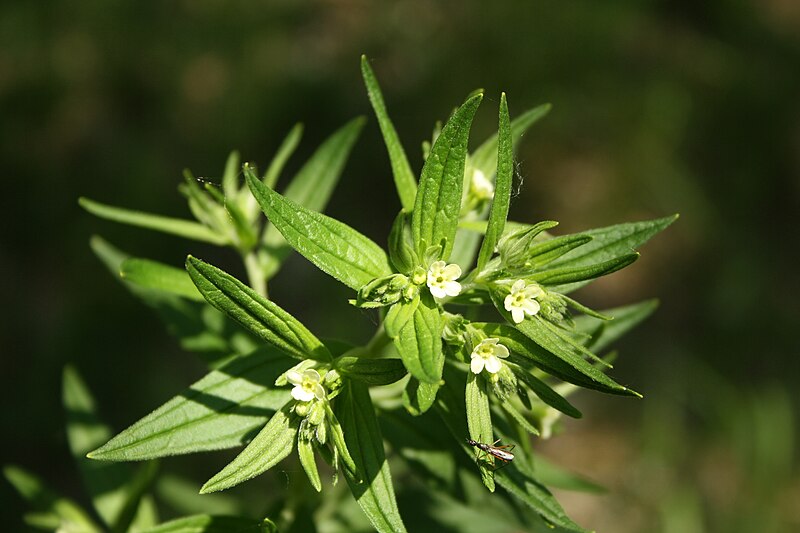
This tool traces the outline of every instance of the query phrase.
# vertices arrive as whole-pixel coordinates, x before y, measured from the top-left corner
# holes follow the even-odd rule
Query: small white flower
[[[461,268],[456,264],[447,264],[443,261],[436,261],[430,265],[427,275],[427,285],[432,295],[437,298],[443,298],[446,296],[457,296],[461,290],[461,284],[455,281],[462,273]]]
[[[472,351],[470,369],[475,374],[480,374],[484,367],[490,374],[495,374],[501,369],[502,365],[500,358],[508,358],[509,352],[505,345],[499,344],[499,338],[488,338],[481,341]]]
[[[478,200],[487,200],[492,198],[494,194],[494,187],[490,180],[486,178],[485,174],[480,169],[475,169],[473,172],[471,182],[471,192]]]
[[[286,372],[286,377],[289,382],[295,386],[290,393],[294,399],[302,402],[307,402],[316,398],[319,400],[324,400],[326,396],[324,388],[320,382],[321,378],[319,372],[313,369],[308,369],[301,373],[293,369]]]
[[[507,295],[504,301],[504,306],[507,311],[511,312],[513,321],[518,324],[524,320],[526,314],[533,316],[537,314],[540,309],[540,304],[534,299],[543,294],[542,290],[537,284],[527,285],[524,280],[518,280],[511,286],[511,293]]]

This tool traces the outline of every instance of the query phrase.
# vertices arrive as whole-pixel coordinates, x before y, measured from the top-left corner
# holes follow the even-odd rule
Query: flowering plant
[[[568,295],[593,280],[632,264],[639,255],[633,250],[667,227],[675,217],[619,225],[556,237],[554,221],[526,224],[507,221],[512,189],[514,143],[549,110],[549,105],[535,107],[511,121],[505,94],[500,97],[498,132],[470,153],[468,149],[470,126],[484,94],[472,93],[425,146],[425,162],[417,180],[385,108],[381,92],[368,62],[362,57],[362,75],[387,148],[401,208],[388,235],[388,251],[348,225],[322,213],[364,121],[359,118],[347,124],[322,145],[281,194],[273,189],[284,164],[300,140],[300,127],[291,131],[263,176],[232,153],[219,187],[199,184],[188,172],[182,190],[197,221],[172,219],[81,200],[82,207],[101,217],[236,249],[248,273],[248,283],[190,255],[183,270],[147,259],[131,258],[95,237],[93,249],[133,292],[161,312],[188,350],[201,354],[210,366],[208,375],[110,440],[101,432],[73,447],[107,469],[116,463],[245,446],[235,458],[202,486],[202,494],[229,489],[263,473],[296,453],[313,490],[326,492],[316,459],[326,461],[335,486],[340,470],[369,524],[378,531],[405,531],[409,517],[395,497],[416,490],[407,473],[426,481],[437,508],[422,511],[428,524],[458,528],[471,502],[486,501],[475,482],[496,493],[484,508],[485,532],[504,527],[584,531],[567,516],[545,486],[551,478],[538,470],[532,435],[547,439],[557,428],[561,415],[582,416],[566,397],[578,388],[629,396],[639,395],[605,374],[611,366],[606,346],[654,311],[653,300],[598,313]],[[364,346],[318,339],[307,327],[269,298],[268,284],[292,249],[354,291],[353,306],[378,312],[379,324],[374,337]],[[99,513],[108,526],[120,529],[146,523],[146,490],[141,483],[122,504]],[[469,442],[491,445],[497,438],[518,443],[513,462],[501,470],[487,455],[477,460]],[[290,527],[297,517],[278,509],[266,519],[224,518],[259,528]],[[350,524],[345,504],[325,516],[330,531],[347,531]],[[207,524],[223,519],[210,514],[178,520]],[[73,389],[82,387],[74,373],[68,374]],[[389,464],[404,475],[394,483]],[[177,526],[161,525],[153,531],[178,531]],[[331,487],[332,502],[341,496]]]

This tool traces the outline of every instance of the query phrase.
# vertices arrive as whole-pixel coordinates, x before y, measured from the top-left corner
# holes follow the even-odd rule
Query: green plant
[[[113,530],[184,531],[301,529],[312,511],[320,531],[405,531],[405,522],[462,531],[500,531],[523,528],[585,531],[568,518],[545,486],[550,479],[577,486],[581,483],[535,456],[530,435],[549,437],[561,415],[582,416],[566,397],[579,388],[633,397],[639,394],[606,376],[613,354],[601,355],[611,343],[654,311],[654,300],[597,313],[568,295],[593,280],[630,265],[639,255],[633,251],[675,220],[675,216],[558,236],[550,232],[558,223],[521,224],[506,221],[513,187],[513,144],[550,109],[544,104],[510,121],[505,94],[500,100],[498,133],[468,153],[470,125],[484,95],[473,92],[423,147],[425,162],[417,181],[386,111],[378,84],[364,57],[362,73],[389,155],[401,207],[388,236],[388,252],[348,225],[322,214],[364,121],[358,118],[338,130],[319,148],[280,195],[273,187],[302,134],[299,126],[291,131],[263,176],[247,163],[241,167],[246,183],[239,185],[239,156],[229,157],[220,185],[199,183],[188,171],[181,189],[197,221],[181,220],[111,207],[83,198],[80,205],[97,216],[235,249],[245,263],[248,284],[190,255],[183,270],[148,259],[131,258],[95,236],[93,250],[134,294],[156,309],[187,350],[200,354],[210,367],[208,375],[115,437],[94,418],[91,398],[73,370],[65,372],[65,404],[69,412],[83,410],[84,416],[69,427],[71,446],[82,467],[103,527]],[[319,500],[311,499],[298,487],[270,499],[271,506],[257,518],[232,516],[241,508],[214,505],[216,495],[206,495],[209,511],[158,526],[150,488],[159,486],[153,469],[146,466],[136,472],[119,463],[243,446],[241,453],[202,486],[201,493],[219,492],[258,476],[295,453]],[[317,338],[309,329],[267,297],[269,283],[291,250],[296,250],[316,266],[354,291],[353,307],[377,310],[380,321],[373,338],[363,346]],[[41,511],[29,523],[79,531],[101,530],[87,512],[54,496],[43,498],[39,482],[13,467],[5,474]],[[515,459],[505,468],[467,444],[467,439],[490,444],[498,438],[517,445]],[[113,506],[94,475],[102,471],[116,479]],[[401,517],[396,495],[415,500],[417,508]],[[334,485],[324,488],[316,456],[326,462]],[[341,470],[353,499],[337,483]],[[363,517],[351,513],[353,500],[361,507]],[[481,501],[480,514],[469,507]]]

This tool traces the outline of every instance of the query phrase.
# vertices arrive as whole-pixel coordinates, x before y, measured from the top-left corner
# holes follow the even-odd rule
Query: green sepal
[[[295,402],[290,400],[278,411],[271,417],[269,421],[259,433],[235,459],[203,485],[200,491],[203,494],[227,489],[253,478],[271,468],[286,457],[292,452],[297,435],[300,420],[290,412],[292,406]]]
[[[261,182],[246,165],[244,169],[248,185],[267,216],[291,246],[319,268],[356,291],[373,279],[392,274],[392,270],[385,252],[370,239],[343,223],[317,212],[306,209],[266,187]]]
[[[205,301],[185,270],[170,266],[153,260],[137,258],[130,258],[123,261],[120,267],[120,276],[125,280],[146,288],[153,289],[163,292],[175,294],[196,301]]]
[[[401,379],[407,374],[407,370],[400,359],[365,359],[357,357],[343,356],[334,360],[334,366],[342,375],[359,381],[369,386],[378,386],[391,384]]]
[[[291,356],[300,359],[310,358],[327,363],[333,358],[328,350],[305,326],[276,304],[268,300],[232,276],[217,268],[189,255],[186,262],[186,268],[194,283],[210,304],[232,318],[253,333]]]
[[[478,94],[468,99],[449,119],[433,146],[430,154],[423,167],[412,216],[412,235],[418,255],[424,255],[427,246],[443,244],[443,249],[439,257],[444,260],[448,258],[453,245],[461,207],[462,191],[469,132],[473,117],[482,99],[483,94]]]
[[[298,456],[301,464],[311,484],[317,492],[321,492],[322,487],[319,474],[315,460],[314,447],[310,439],[306,439],[301,436],[297,441]]]
[[[79,205],[92,214],[104,219],[153,230],[186,238],[218,245],[223,245],[229,242],[228,238],[197,222],[152,214],[108,205],[93,201],[82,196],[79,200]]]
[[[413,211],[417,189],[416,180],[396,131],[388,115],[380,88],[376,78],[365,55],[361,56],[361,71],[371,104],[375,113],[389,156],[397,192],[404,210],[409,212]]]

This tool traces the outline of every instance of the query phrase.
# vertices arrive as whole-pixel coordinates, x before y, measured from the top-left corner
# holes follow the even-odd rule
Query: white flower
[[[432,295],[437,298],[443,298],[446,296],[457,296],[461,290],[461,284],[455,281],[462,273],[460,267],[456,264],[447,264],[443,261],[436,261],[430,265],[427,275],[427,285]]]
[[[490,180],[486,178],[485,174],[480,169],[475,169],[473,172],[471,182],[471,192],[478,200],[491,199],[494,194],[494,187]]]
[[[472,351],[470,369],[475,374],[479,374],[484,368],[490,373],[495,374],[501,369],[502,365],[500,358],[508,358],[509,352],[505,345],[499,344],[499,338],[488,338],[481,341]]]
[[[293,369],[286,372],[286,378],[294,387],[291,392],[292,397],[296,400],[304,402],[308,402],[316,397],[319,400],[324,400],[326,396],[324,388],[320,382],[321,378],[319,372],[313,369],[308,369],[301,373]]]
[[[531,316],[536,315],[540,309],[540,305],[534,298],[544,294],[542,290],[537,284],[527,285],[524,280],[518,280],[511,286],[511,293],[507,295],[504,301],[504,306],[507,311],[511,312],[513,321],[518,324],[524,320],[526,313]]]

